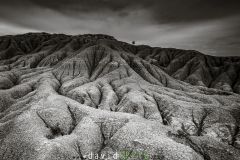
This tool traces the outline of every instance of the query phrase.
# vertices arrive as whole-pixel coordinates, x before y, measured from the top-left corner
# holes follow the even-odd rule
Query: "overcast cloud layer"
[[[16,34],[30,32],[43,32],[74,34],[97,33],[109,34],[120,40],[128,42],[135,40],[137,44],[147,44],[153,46],[168,47],[188,49],[194,49],[207,54],[222,56],[240,56],[240,4],[239,0],[147,0],[20,0],[0,0],[0,35],[11,34]]]

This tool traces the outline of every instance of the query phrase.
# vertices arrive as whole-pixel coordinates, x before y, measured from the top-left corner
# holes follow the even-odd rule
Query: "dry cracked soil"
[[[0,37],[0,160],[54,160],[115,159],[118,152],[117,159],[130,160],[240,160],[240,57],[218,57],[208,56],[196,51],[167,48],[153,47],[142,45],[133,45],[119,41],[110,36],[98,34],[94,35],[90,34],[73,36],[60,34],[36,33],[28,33],[28,34]],[[106,157],[99,158],[100,154]],[[91,158],[89,154],[96,155]]]

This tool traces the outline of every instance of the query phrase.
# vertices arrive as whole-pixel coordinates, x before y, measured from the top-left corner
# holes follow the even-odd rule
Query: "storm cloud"
[[[43,32],[74,34],[97,33],[109,34],[120,40],[130,42],[134,40],[139,44],[146,44],[154,46],[168,47],[172,47],[198,50],[207,54],[223,56],[236,55],[240,55],[239,51],[240,47],[240,42],[239,38],[240,32],[238,28],[240,28],[240,2],[236,0],[171,0],[120,0],[36,0],[12,0],[4,1],[0,0],[0,34],[15,34],[29,32]]]

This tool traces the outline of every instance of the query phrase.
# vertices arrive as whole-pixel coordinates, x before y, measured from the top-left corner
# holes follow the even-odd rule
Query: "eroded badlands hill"
[[[0,37],[0,157],[4,160],[63,160],[84,159],[85,155],[93,154],[104,155],[113,160],[116,152],[125,159],[197,160],[238,160],[240,156],[240,72],[240,57],[228,57],[224,58],[207,56],[195,51],[190,51],[174,49],[154,48],[147,46],[136,46],[118,41],[111,36],[101,35],[85,35],[71,36],[59,34],[35,33],[21,35]],[[140,157],[136,157],[136,153],[145,153]],[[124,150],[128,153],[124,158],[122,154]]]

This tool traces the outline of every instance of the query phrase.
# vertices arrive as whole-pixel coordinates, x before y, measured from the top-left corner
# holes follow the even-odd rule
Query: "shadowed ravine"
[[[35,33],[21,35],[0,37],[0,160],[67,160],[82,159],[90,153],[101,155],[109,155],[112,160],[115,153],[127,150],[129,154],[127,159],[145,159],[131,155],[131,153],[146,153],[149,159],[174,160],[239,160],[240,153],[240,57],[214,57],[205,55],[196,51],[160,48],[152,48],[148,46],[139,46],[121,42],[110,36],[104,35],[85,35],[71,36],[59,34]]]

